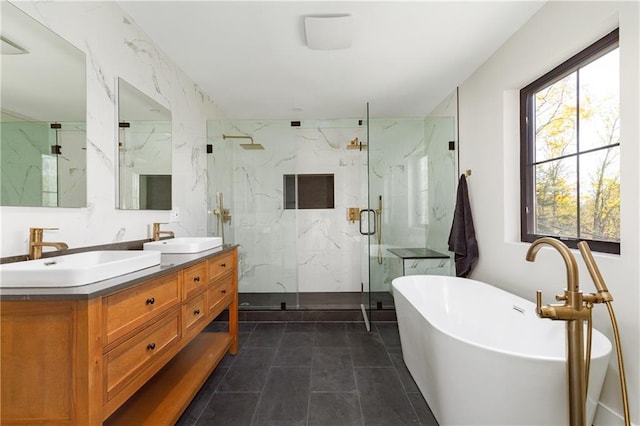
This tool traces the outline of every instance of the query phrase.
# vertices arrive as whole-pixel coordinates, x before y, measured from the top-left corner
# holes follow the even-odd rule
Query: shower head
[[[238,145],[243,149],[248,150],[264,150],[264,149],[263,145],[250,142],[252,143],[246,144],[242,144]]]
[[[250,139],[250,143],[246,144],[240,144],[241,149],[252,150],[264,150],[264,147],[260,144],[258,144],[254,143],[253,138],[250,136],[243,136],[227,135],[223,134],[223,138],[224,140],[229,139]]]

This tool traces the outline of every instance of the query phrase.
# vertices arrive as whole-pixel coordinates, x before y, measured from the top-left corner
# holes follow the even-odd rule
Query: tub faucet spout
[[[556,239],[548,237],[543,237],[534,241],[529,248],[526,255],[526,260],[531,262],[535,261],[536,255],[543,244],[547,244],[555,248],[560,253],[565,263],[567,275],[567,291],[579,291],[578,274],[577,262],[570,250],[564,243]]]

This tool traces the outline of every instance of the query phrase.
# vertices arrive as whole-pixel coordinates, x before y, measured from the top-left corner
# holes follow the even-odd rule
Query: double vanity
[[[92,425],[97,424],[174,424],[226,352],[238,353],[237,246],[223,246],[201,250],[205,239],[176,238],[149,243],[159,245],[162,249],[87,252],[2,265],[0,296],[1,333],[1,425],[26,423]],[[208,332],[204,328],[226,308],[229,313],[228,332]]]

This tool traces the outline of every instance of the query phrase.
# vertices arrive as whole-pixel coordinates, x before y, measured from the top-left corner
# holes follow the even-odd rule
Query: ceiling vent
[[[343,49],[351,47],[352,41],[353,17],[350,15],[329,15],[325,16],[307,16],[304,20],[307,46],[311,49],[318,50],[332,50]]]

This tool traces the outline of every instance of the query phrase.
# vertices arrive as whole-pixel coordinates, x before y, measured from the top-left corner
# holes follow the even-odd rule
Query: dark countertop
[[[193,254],[162,254],[160,264],[152,267],[94,283],[71,287],[26,287],[22,288],[16,287],[0,288],[0,300],[51,300],[88,299],[96,297],[154,278],[186,268],[212,256],[231,251],[239,245],[223,245],[223,246]]]
[[[430,249],[424,248],[388,248],[387,250],[393,254],[403,259],[448,259],[451,257],[449,255],[434,251]]]

